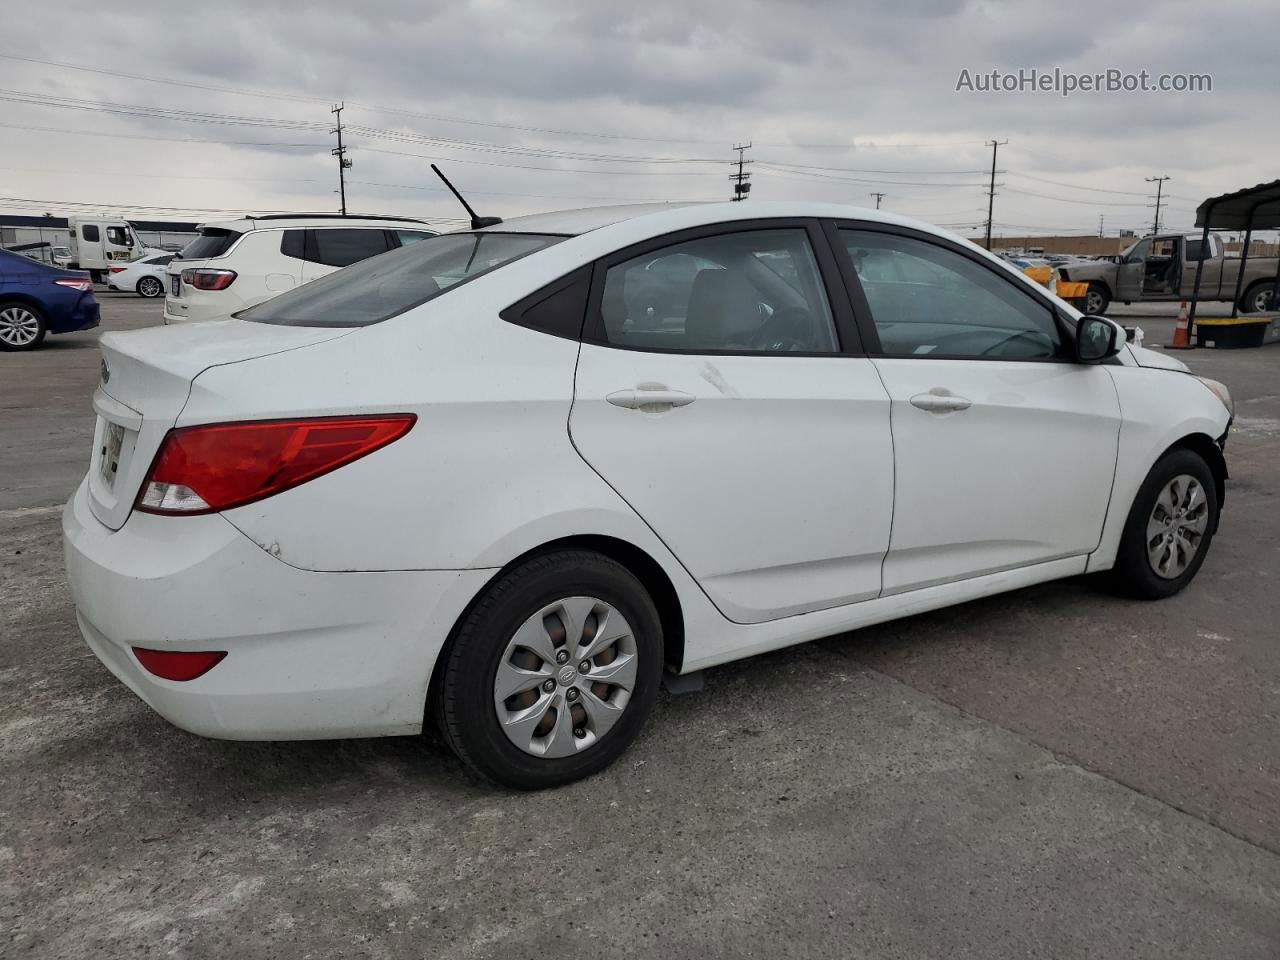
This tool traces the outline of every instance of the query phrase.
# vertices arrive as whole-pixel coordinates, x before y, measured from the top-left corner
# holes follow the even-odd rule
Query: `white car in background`
[[[1082,315],[971,242],[889,213],[828,204],[755,202],[601,209],[542,215],[434,238],[353,266],[217,324],[105,334],[92,464],[62,516],[69,581],[86,643],[118,678],[175,725],[206,736],[249,740],[411,735],[436,722],[461,759],[486,776],[524,789],[560,784],[602,769],[634,740],[654,703],[663,669],[685,673],[807,640],[1062,577],[1106,570],[1135,597],[1164,598],[1186,587],[1206,558],[1225,496],[1229,393],[1168,356],[1126,344],[1116,323]]]
[[[197,235],[167,267],[164,323],[221,319],[356,262],[437,235],[421,221],[395,217],[365,217],[322,214],[288,214],[202,224]]]
[[[146,298],[156,298],[164,295],[167,276],[167,266],[174,258],[174,254],[164,254],[144,257],[124,265],[110,267],[107,276],[107,285],[110,290],[135,292]]]

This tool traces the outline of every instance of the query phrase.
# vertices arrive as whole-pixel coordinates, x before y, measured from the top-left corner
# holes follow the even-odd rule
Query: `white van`
[[[103,283],[110,268],[145,256],[164,253],[164,251],[144,246],[131,223],[121,219],[82,217],[70,217],[68,221],[70,257],[69,268],[89,271],[94,282]]]
[[[220,319],[360,260],[437,235],[420,220],[394,217],[366,217],[320,214],[291,214],[259,217],[199,225],[199,234],[168,265],[164,321],[168,323]]]

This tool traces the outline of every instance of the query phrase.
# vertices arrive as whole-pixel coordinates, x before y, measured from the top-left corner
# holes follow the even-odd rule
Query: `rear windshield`
[[[565,239],[555,235],[487,233],[460,233],[433,237],[356,263],[235,315],[246,321],[281,325],[327,327],[354,327],[381,322],[436,297],[453,286]]]
[[[186,259],[193,259],[217,257],[227,252],[234,243],[243,234],[233,230],[217,228],[206,228],[201,230],[199,235],[184,247],[179,256]]]

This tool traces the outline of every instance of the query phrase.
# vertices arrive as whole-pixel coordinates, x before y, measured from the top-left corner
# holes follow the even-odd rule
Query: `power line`
[[[233,141],[203,138],[190,138],[135,134],[111,133],[85,130],[0,122],[2,128],[86,136],[166,142],[242,146],[258,146],[290,148],[322,149],[327,145],[323,143],[286,143],[270,141]]]
[[[45,106],[186,122],[332,132],[323,122],[181,110],[168,108],[0,89],[0,99],[37,106]],[[554,159],[635,164],[720,164],[722,160],[706,157],[678,157],[608,154],[432,137],[410,131],[349,124],[343,128],[362,137],[400,142],[431,144],[448,148]]]

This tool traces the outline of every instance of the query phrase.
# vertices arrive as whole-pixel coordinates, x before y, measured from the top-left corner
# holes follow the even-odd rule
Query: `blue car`
[[[88,273],[61,269],[0,249],[0,352],[37,349],[47,334],[67,333],[89,329],[99,325],[100,313]]]

